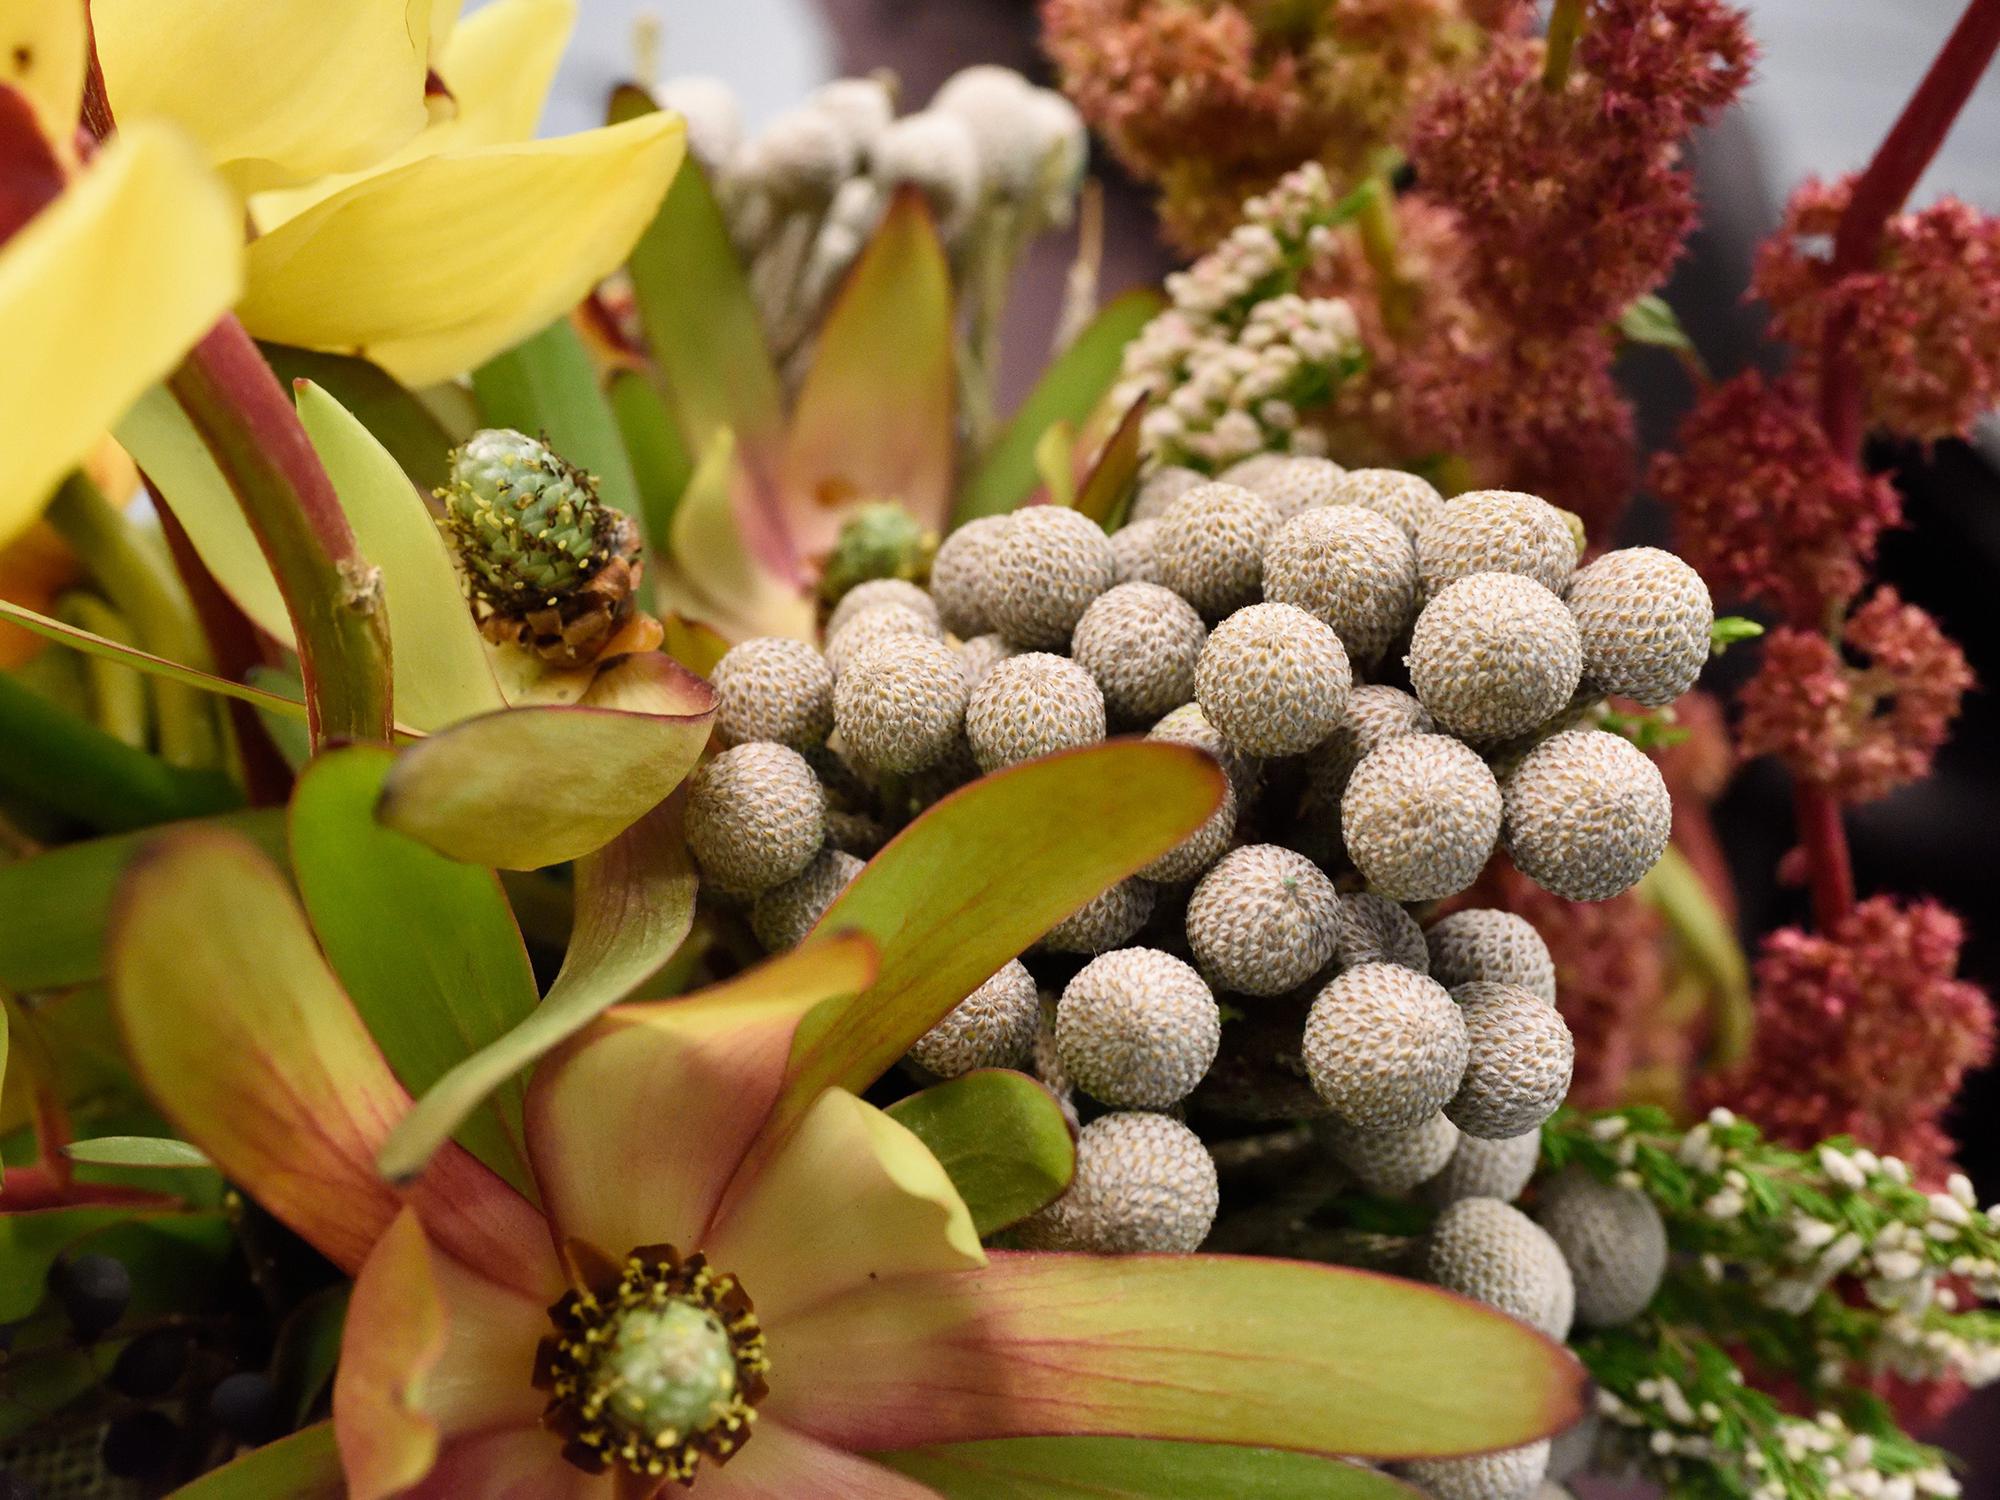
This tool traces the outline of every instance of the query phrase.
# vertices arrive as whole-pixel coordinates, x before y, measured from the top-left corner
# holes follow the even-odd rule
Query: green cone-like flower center
[[[604,533],[608,512],[599,502],[590,476],[569,464],[547,444],[510,429],[487,429],[477,432],[452,454],[452,482],[438,493],[446,508],[445,528],[464,565],[473,595],[495,610],[517,611],[552,602],[581,585],[607,558]]]
[[[709,1427],[730,1410],[739,1386],[734,1350],[728,1334],[714,1314],[687,1301],[670,1301],[659,1307],[639,1307],[622,1314],[611,1329],[610,1339],[592,1368],[587,1402],[598,1405],[610,1424],[649,1441],[671,1434],[670,1441]]]

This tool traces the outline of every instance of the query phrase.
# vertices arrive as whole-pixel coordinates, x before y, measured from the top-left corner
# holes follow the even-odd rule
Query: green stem
[[[1398,228],[1394,210],[1394,191],[1385,177],[1375,176],[1368,181],[1359,197],[1356,223],[1365,256],[1378,279],[1377,298],[1385,325],[1392,337],[1406,331],[1415,313],[1415,287],[1404,271],[1400,257]]]
[[[92,718],[98,727],[122,743],[144,751],[150,747],[152,719],[148,706],[145,679],[130,667],[104,657],[88,656],[83,664],[89,689]],[[72,591],[57,601],[56,618],[125,646],[135,646],[134,633],[124,615],[95,595]]]
[[[1556,0],[1547,29],[1543,87],[1551,93],[1558,92],[1565,86],[1571,69],[1575,48],[1585,25],[1588,0]]]

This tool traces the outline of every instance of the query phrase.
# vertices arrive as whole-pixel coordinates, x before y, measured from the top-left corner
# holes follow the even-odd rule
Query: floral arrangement
[[[1698,215],[1684,142],[1741,94],[1757,57],[1744,14],[1722,1],[1044,0],[1060,93],[982,64],[908,110],[889,76],[837,79],[752,133],[719,79],[622,84],[597,130],[533,138],[574,10],[561,0],[315,4],[0,3],[0,394],[11,454],[0,496],[0,1499],[464,1496],[875,1500],[1080,1494],[1559,1500],[1594,1473],[1734,1500],[1953,1496],[1960,1481],[1924,1423],[2000,1367],[2000,1220],[1959,1168],[1945,1112],[1993,1045],[1990,1001],[1958,968],[1964,924],[1932,900],[1857,890],[1842,812],[1924,776],[1974,681],[1961,649],[1870,569],[1901,502],[1864,440],[1960,437],[2000,392],[1994,219],[1962,201],[1905,202],[2000,41],[2000,5],[1974,0],[1864,172],[1801,189],[1756,267],[1782,369],[1715,378],[1658,293]],[[1762,755],[1791,773],[1808,923],[1743,936],[1714,808],[1740,762]],[[1148,184],[1187,269],[1101,305],[1087,128]],[[1010,285],[1032,240],[1075,227],[1078,252],[1041,380],[1004,412],[995,374]],[[1675,350],[1698,391],[1675,442],[1641,464],[1618,354],[1635,342]],[[1671,546],[1619,546],[1616,524],[1640,483],[1672,516]],[[1731,708],[1700,683],[1723,651],[1757,656]]]

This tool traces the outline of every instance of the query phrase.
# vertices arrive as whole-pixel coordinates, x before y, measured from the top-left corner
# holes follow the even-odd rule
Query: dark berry
[[[108,1426],[102,1448],[104,1468],[112,1475],[124,1478],[144,1478],[158,1474],[172,1461],[181,1433],[173,1420],[157,1410],[143,1409],[123,1415]]]
[[[105,1254],[86,1254],[57,1266],[51,1274],[52,1285],[65,1313],[78,1335],[92,1340],[115,1326],[130,1303],[132,1288],[130,1273],[121,1261]]]
[[[176,1329],[159,1329],[136,1337],[121,1351],[110,1372],[109,1381],[112,1388],[128,1396],[144,1399],[160,1396],[171,1390],[179,1380],[188,1362],[189,1342],[187,1335]]]
[[[10,1471],[0,1470],[0,1500],[39,1500],[35,1486],[25,1478]]]
[[[275,1386],[263,1373],[240,1372],[225,1377],[211,1391],[207,1405],[208,1415],[215,1424],[239,1442],[255,1445],[277,1436],[279,1431],[279,1404]]]

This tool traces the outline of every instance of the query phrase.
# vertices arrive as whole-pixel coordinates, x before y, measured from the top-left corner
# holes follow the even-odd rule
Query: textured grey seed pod
[[[772,742],[753,742],[729,749],[698,768],[689,779],[684,834],[704,877],[734,895],[753,896],[794,878],[805,870],[821,846],[825,831],[826,792],[800,753]]]
[[[1022,1241],[1029,1247],[1115,1254],[1193,1252],[1212,1228],[1220,1195],[1215,1163],[1198,1136],[1183,1123],[1157,1113],[1110,1113],[1084,1126],[1078,1138],[1075,1175],[1064,1197],[1019,1227]]]
[[[1218,476],[1218,482],[1249,488],[1280,470],[1290,459],[1290,454],[1264,451],[1236,461],[1222,470]]]
[[[1413,541],[1419,531],[1446,503],[1435,487],[1418,475],[1401,470],[1376,468],[1349,470],[1337,485],[1331,504],[1357,506],[1381,515],[1395,523]]]
[[[1557,999],[1555,965],[1545,942],[1532,924],[1515,913],[1494,909],[1474,908],[1455,912],[1434,922],[1423,934],[1430,954],[1430,973],[1450,990],[1471,981],[1487,981],[1514,985],[1527,990],[1553,1005]]]
[[[1398,1472],[1436,1500],[1533,1500],[1544,1481],[1551,1443],[1545,1439],[1518,1448],[1466,1458],[1410,1461],[1396,1467]]]
[[[1327,458],[1303,456],[1286,456],[1256,472],[1250,480],[1233,480],[1263,497],[1272,504],[1283,522],[1306,510],[1332,504],[1339,485],[1347,471]]]
[[[1183,495],[1196,486],[1208,482],[1205,476],[1195,470],[1181,466],[1171,465],[1160,468],[1140,484],[1129,512],[1128,525],[1159,519]]]
[[[1468,1047],[1464,1019],[1448,992],[1428,978],[1392,964],[1369,964],[1344,972],[1323,988],[1307,1015],[1302,1052],[1313,1087],[1345,1124],[1372,1129],[1409,1128],[1435,1116],[1456,1091],[1465,1067]]]
[[[1154,908],[1157,890],[1151,883],[1135,878],[1118,882],[1048,931],[1042,945],[1051,951],[1081,954],[1102,954],[1128,943],[1146,923]]]
[[[1581,1475],[1595,1466],[1605,1421],[1592,1410],[1577,1424],[1552,1439],[1549,1468],[1550,1481],[1565,1482]],[[1559,1492],[1557,1500],[1571,1500],[1566,1494]],[[1545,1494],[1540,1500],[1552,1500]]]
[[[829,809],[826,819],[828,845],[864,860],[873,856],[888,840],[888,831],[878,819],[866,813]]]
[[[865,650],[887,639],[900,638],[937,641],[939,632],[934,620],[903,604],[883,603],[850,617],[839,630],[827,636],[824,647],[825,659],[837,682],[850,660]]]
[[[1428,1282],[1498,1308],[1559,1341],[1567,1335],[1574,1316],[1574,1291],[1568,1267],[1552,1238],[1511,1205],[1493,1199],[1467,1198],[1445,1207],[1424,1239],[1419,1259],[1421,1277]]]
[[[863,867],[861,859],[831,845],[823,848],[801,874],[759,896],[750,917],[753,933],[768,952],[777,953],[796,947]]]
[[[1493,1140],[1513,1138],[1537,1127],[1557,1110],[1568,1092],[1574,1061],[1574,1041],[1560,1014],[1540,996],[1511,985],[1474,980],[1449,992],[1463,1011],[1469,1044],[1468,1061],[1459,1090],[1444,1110],[1465,1134]]]
[[[1328,877],[1305,856],[1273,844],[1240,846],[1222,857],[1197,883],[1187,908],[1186,929],[1190,946],[1203,973],[1220,989],[1261,996],[1278,995],[1301,984],[1325,967],[1332,956],[1338,930],[1340,902]]]
[[[1154,583],[1117,584],[1091,604],[1076,626],[1071,645],[1073,659],[1091,674],[1102,692],[1108,717],[1123,724],[1154,720],[1194,696],[1196,664],[1209,635],[1198,613],[1176,594]]]
[[[951,752],[963,729],[968,692],[957,654],[938,640],[909,636],[879,640],[850,656],[837,681],[834,696],[835,723],[845,745],[858,761],[878,771],[907,775],[939,764]]]
[[[1471,885],[1485,865],[1500,831],[1501,790],[1480,756],[1459,741],[1443,735],[1421,734],[1396,737],[1369,753],[1354,770],[1341,800],[1341,832],[1350,857],[1377,893],[1397,902],[1447,898]]]
[[[847,624],[870,610],[892,604],[913,610],[936,626],[941,615],[931,595],[915,583],[896,578],[879,578],[865,581],[848,590],[835,605],[827,619],[825,633],[829,638],[836,634]]]
[[[1455,580],[1485,571],[1531,576],[1559,596],[1566,588],[1577,561],[1577,544],[1563,513],[1538,497],[1515,491],[1487,490],[1465,493],[1448,502],[1425,522],[1416,537],[1421,593],[1427,600]]]
[[[1293,605],[1254,604],[1237,610],[1213,629],[1199,657],[1195,677],[1195,695],[1208,719],[1229,743],[1259,757],[1300,754],[1324,740],[1342,721],[1352,680],[1347,654],[1331,628]]]
[[[1567,598],[1580,627],[1586,677],[1604,692],[1629,697],[1646,706],[1665,706],[1693,686],[1709,654],[1714,611],[1709,590],[1696,570],[1676,555],[1658,548],[1642,547],[1609,551],[1575,574]]]
[[[1036,649],[1063,648],[1088,605],[1113,584],[1114,564],[1110,539],[1096,522],[1074,510],[1052,505],[1037,505],[1013,513],[993,545],[985,597],[993,627],[1015,644]]]
[[[1461,578],[1439,591],[1416,619],[1407,659],[1411,682],[1418,697],[1441,729],[1473,741],[1494,742],[1532,730],[1562,708],[1576,691],[1582,671],[1582,647],[1576,621],[1560,599],[1532,579],[1505,573],[1480,573]]]
[[[1127,948],[1100,955],[1078,971],[1063,991],[1056,1019],[1056,1046],[1065,1072],[1076,1088],[1115,1108],[1163,1109],[1182,1101],[1208,1071],[1220,1044],[1220,1013],[1211,991],[1194,968],[1156,949]]]
[[[1421,974],[1430,972],[1429,958],[1424,932],[1413,917],[1398,904],[1374,892],[1357,892],[1340,897],[1333,961],[1341,968],[1347,969],[1370,963],[1390,963]]]
[[[1040,1015],[1039,995],[1033,978],[1018,960],[1010,961],[968,995],[911,1047],[910,1058],[939,1077],[955,1077],[978,1068],[1015,1067],[1027,1059],[1033,1049]]]
[[[1275,530],[1264,552],[1264,596],[1267,601],[1297,605],[1333,629],[1354,661],[1365,663],[1377,661],[1408,625],[1416,609],[1417,574],[1415,552],[1406,534],[1389,519],[1354,505],[1302,511]]]
[[[1468,1198],[1491,1198],[1510,1203],[1519,1197],[1532,1177],[1540,1157],[1541,1133],[1538,1128],[1514,1137],[1490,1141],[1460,1133],[1456,1150],[1442,1169],[1423,1185],[1421,1195],[1424,1200],[1440,1207]]]
[[[780,637],[763,637],[744,641],[728,650],[710,675],[719,699],[716,726],[724,740],[734,745],[763,739],[803,751],[823,744],[833,725],[832,674],[820,652],[806,642]]]
[[[1389,740],[1406,735],[1433,733],[1433,720],[1415,697],[1397,688],[1378,684],[1357,684],[1349,694],[1345,719],[1323,742],[1305,755],[1309,809],[1337,816],[1341,799],[1354,769],[1366,755]]]
[[[1400,1197],[1439,1172],[1451,1157],[1459,1139],[1459,1131],[1441,1113],[1412,1127],[1386,1130],[1365,1130],[1332,1121],[1323,1127],[1328,1146],[1337,1161],[1369,1192]]]
[[[996,664],[972,694],[965,715],[966,732],[980,770],[988,774],[1012,764],[1103,740],[1107,728],[1103,696],[1089,673],[1070,659],[1044,652],[1028,652]]]
[[[1185,492],[1165,514],[1155,538],[1155,556],[1161,582],[1191,603],[1207,620],[1217,620],[1258,600],[1261,594],[1263,550],[1279,520],[1270,502],[1246,489],[1227,483],[1204,483]]]
[[[995,549],[1008,524],[1007,516],[990,516],[972,520],[952,531],[943,539],[932,562],[929,579],[930,594],[943,627],[965,641],[995,629],[985,600]]]
[[[988,633],[963,640],[957,650],[958,662],[968,690],[976,689],[995,665],[1018,654],[1018,649],[997,633]]]
[[[1228,742],[1208,718],[1198,703],[1188,702],[1165,714],[1148,733],[1147,738],[1191,746],[1207,753],[1220,765],[1240,799],[1247,801],[1256,791],[1260,767],[1257,757]]]
[[[1575,1286],[1577,1321],[1589,1327],[1609,1327],[1631,1321],[1642,1313],[1660,1287],[1668,1257],[1668,1242],[1661,1216],[1652,1199],[1639,1192],[1602,1182],[1585,1169],[1574,1164],[1540,1187],[1534,1217],[1559,1247],[1570,1268]]]
[[[1599,730],[1571,730],[1555,735],[1529,751],[1512,770],[1502,788],[1505,799],[1503,841],[1517,868],[1546,889],[1571,901],[1607,900],[1636,884],[1660,859],[1671,836],[1672,812],[1670,796],[1657,766],[1623,736]]]
[[[1111,536],[1114,570],[1114,585],[1137,582],[1160,583],[1156,544],[1160,521],[1155,518],[1127,523]]]

